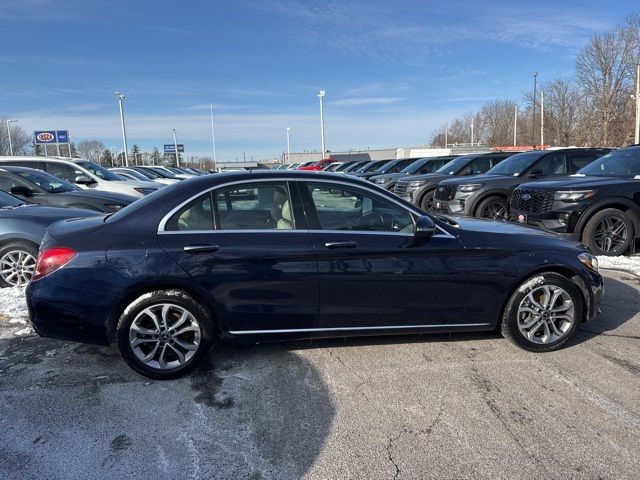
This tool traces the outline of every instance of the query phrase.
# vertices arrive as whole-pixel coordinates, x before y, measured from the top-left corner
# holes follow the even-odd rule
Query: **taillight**
[[[40,253],[37,261],[35,273],[31,280],[33,281],[43,277],[57,270],[69,262],[76,255],[76,251],[67,247],[55,247],[44,250]]]

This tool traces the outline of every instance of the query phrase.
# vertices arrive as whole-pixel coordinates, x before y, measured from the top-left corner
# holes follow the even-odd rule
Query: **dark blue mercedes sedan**
[[[214,339],[250,341],[356,335],[497,330],[523,348],[540,352],[556,349],[566,343],[580,322],[596,318],[604,291],[595,258],[580,244],[527,227],[478,219],[452,219],[428,214],[369,182],[333,174],[281,171],[237,172],[194,178],[166,187],[109,216],[58,222],[49,228],[41,247],[35,275],[26,292],[33,327],[41,336],[103,344],[116,342],[125,361],[140,374],[159,379],[178,377],[191,369],[206,355]]]

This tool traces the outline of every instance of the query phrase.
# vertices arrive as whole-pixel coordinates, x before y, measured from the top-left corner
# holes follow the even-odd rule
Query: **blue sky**
[[[213,1],[117,0],[0,0],[0,115],[16,118],[24,129],[69,129],[73,140],[98,138],[108,146],[121,147],[118,107],[112,92],[124,91],[129,146],[136,143],[146,149],[172,142],[171,129],[176,128],[179,142],[185,144],[187,155],[211,155],[209,104],[213,100],[219,159],[251,158],[262,159],[278,156],[286,147],[286,126],[291,127],[292,151],[320,150],[317,90],[325,88],[326,149],[377,148],[425,144],[436,126],[461,113],[473,110],[492,97],[518,100],[531,85],[531,73],[537,70],[541,81],[571,76],[576,54],[591,36],[621,22],[628,14],[640,11],[640,5],[631,1],[438,1],[355,1],[217,0]]]

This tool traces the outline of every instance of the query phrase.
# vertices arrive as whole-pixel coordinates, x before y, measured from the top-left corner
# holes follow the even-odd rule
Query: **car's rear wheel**
[[[503,198],[498,196],[491,196],[482,201],[479,205],[476,212],[476,217],[500,220],[507,220],[509,210],[507,201]]]
[[[424,194],[420,202],[420,208],[425,211],[429,212],[433,211],[434,208],[435,190],[430,190]]]
[[[28,284],[35,271],[38,249],[35,245],[24,242],[13,242],[0,247],[0,286],[4,287],[23,286]]]
[[[615,256],[624,254],[629,250],[634,234],[632,221],[623,211],[613,208],[608,208],[598,212],[591,217],[585,226],[582,237],[583,241],[595,255],[604,255]]]
[[[577,327],[583,316],[584,304],[583,298],[578,289],[569,279],[559,274],[551,272],[544,272],[536,275],[523,282],[510,298],[502,318],[501,330],[503,335],[519,346],[527,350],[541,352],[556,350],[564,345],[569,339]]]
[[[214,329],[212,317],[208,309],[185,292],[177,290],[159,290],[142,295],[125,308],[117,327],[117,344],[122,357],[132,368],[142,375],[156,379],[169,379],[181,376],[195,368],[211,348]]]

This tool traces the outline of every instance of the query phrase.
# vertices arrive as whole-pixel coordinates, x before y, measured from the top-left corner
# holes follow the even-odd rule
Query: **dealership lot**
[[[0,319],[0,478],[146,478],[183,476],[193,478],[468,478],[636,478],[640,460],[640,366],[638,350],[640,338],[640,279],[634,275],[609,270],[605,272],[607,293],[600,320],[583,326],[566,349],[547,354],[529,354],[493,334],[446,335],[297,342],[218,347],[205,367],[179,381],[152,382],[128,369],[115,349],[44,340],[25,332],[25,325]]]

